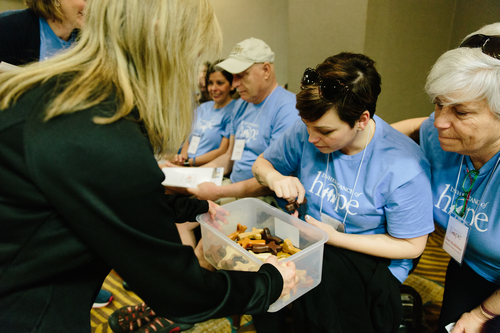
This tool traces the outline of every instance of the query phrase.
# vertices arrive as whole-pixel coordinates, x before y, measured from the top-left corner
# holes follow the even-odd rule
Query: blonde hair
[[[190,132],[195,100],[193,94],[199,64],[204,60],[218,55],[222,46],[222,35],[213,9],[208,0],[89,0],[86,7],[85,25],[77,42],[70,50],[56,57],[0,75],[0,107],[5,110],[30,88],[57,76],[58,81],[66,80],[61,93],[47,107],[45,120],[49,120],[60,115],[71,113],[94,106],[114,94],[118,103],[116,113],[109,118],[94,118],[95,123],[108,124],[127,116],[136,107],[147,130],[151,142],[156,152],[163,153],[176,150]]]

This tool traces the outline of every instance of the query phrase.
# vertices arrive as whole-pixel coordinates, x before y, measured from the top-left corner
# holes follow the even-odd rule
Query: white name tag
[[[196,154],[201,138],[201,136],[199,136],[193,135],[191,138],[188,149],[188,154]]]
[[[323,213],[321,213],[322,222],[330,225],[334,227],[338,232],[345,233],[345,227],[343,223]]]
[[[240,160],[242,157],[245,146],[246,139],[236,139],[235,142],[231,158],[232,161]]]
[[[450,215],[448,222],[448,224],[443,244],[443,249],[453,258],[461,265],[463,258],[467,243],[470,229],[466,224],[454,217]]]

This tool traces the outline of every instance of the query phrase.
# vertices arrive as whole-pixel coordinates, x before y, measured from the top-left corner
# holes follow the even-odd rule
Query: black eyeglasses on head
[[[500,60],[500,36],[489,36],[481,34],[477,34],[469,37],[461,43],[459,47],[477,48],[481,48],[482,52],[492,57]]]
[[[325,99],[329,101],[335,101],[341,96],[349,91],[348,86],[339,81],[335,79],[323,78],[317,73],[315,69],[311,68],[307,68],[304,73],[301,82],[302,90],[304,86],[313,85],[318,85],[318,91],[320,96]]]

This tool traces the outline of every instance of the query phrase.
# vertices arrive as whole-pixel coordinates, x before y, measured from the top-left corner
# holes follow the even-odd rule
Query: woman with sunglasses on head
[[[452,333],[480,333],[484,323],[500,314],[500,207],[498,197],[500,180],[500,22],[484,27],[466,37],[458,48],[446,52],[435,63],[427,79],[426,90],[435,105],[435,112],[420,126],[420,144],[431,165],[434,218],[437,224],[446,230],[444,248],[452,256],[446,274],[444,297],[438,327],[438,333],[445,333],[447,324],[457,322]]]
[[[202,268],[192,248],[182,245],[175,223],[194,220],[197,214],[207,212],[224,220],[221,209],[211,202],[164,194],[162,173],[153,153],[175,150],[190,131],[194,101],[192,93],[199,61],[221,52],[222,36],[213,8],[208,0],[87,0],[85,25],[80,38],[71,49],[52,58],[0,74],[0,250],[0,320],[2,332],[90,332],[90,308],[106,276],[113,269],[130,284],[134,291],[160,315],[175,321],[189,324],[235,314],[265,312],[271,304],[296,285],[293,262],[282,267],[273,256],[256,272],[211,272]],[[178,325],[156,318],[141,328],[142,332],[180,330]],[[131,313],[128,321],[117,322],[120,331],[136,330],[140,324],[131,319],[139,313]]]
[[[203,103],[197,108],[195,125],[190,137],[184,144],[180,153],[174,157],[174,164],[186,166],[201,166],[211,161],[226,152],[229,146],[229,132],[234,108],[237,102],[232,99],[232,95],[235,91],[232,87],[233,75],[226,71],[222,70],[216,70],[215,66],[224,60],[219,60],[208,66],[205,77],[206,87],[211,99],[212,100]]]
[[[402,318],[399,287],[413,267],[412,259],[419,257],[424,249],[428,234],[433,231],[428,162],[416,144],[375,115],[376,102],[381,89],[381,80],[372,60],[361,54],[341,53],[328,58],[314,69],[307,69],[302,80],[302,89],[297,96],[297,107],[301,119],[259,157],[253,167],[254,174],[261,184],[268,186],[280,197],[300,203],[307,197],[307,202],[303,207],[306,221],[326,231],[329,235],[324,254],[322,281],[320,285],[297,300],[293,305],[295,329],[299,332],[397,332]]]

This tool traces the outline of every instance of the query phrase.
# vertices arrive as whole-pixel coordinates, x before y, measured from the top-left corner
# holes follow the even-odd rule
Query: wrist
[[[493,313],[486,308],[483,301],[479,307],[481,314],[489,320],[492,319],[496,318],[498,315]]]

